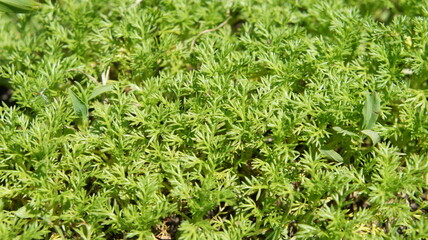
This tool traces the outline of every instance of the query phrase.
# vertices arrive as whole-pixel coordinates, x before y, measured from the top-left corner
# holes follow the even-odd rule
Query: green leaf
[[[69,95],[72,102],[73,107],[76,115],[81,118],[85,120],[88,116],[88,104],[85,102],[81,100],[82,99],[78,97],[77,94],[70,89],[69,91]]]
[[[334,130],[339,133],[346,136],[346,135],[350,136],[354,136],[358,137],[359,135],[356,134],[347,130],[343,129],[340,127],[333,127]]]
[[[364,119],[363,120],[363,124],[362,128],[365,129],[369,129],[373,128],[377,120],[379,114],[380,108],[380,99],[378,94],[376,93],[366,93],[366,101],[363,110],[363,115]]]
[[[9,189],[5,187],[0,187],[0,198],[1,198],[12,195],[14,192],[14,191]],[[4,149],[0,149],[1,150],[2,150]]]
[[[373,145],[375,145],[380,141],[380,137],[378,133],[372,130],[366,129],[367,130],[362,130],[361,132],[371,138],[371,139],[373,143]]]
[[[25,13],[35,9],[38,4],[37,2],[30,0],[0,0],[0,11],[12,13]]]
[[[102,94],[110,91],[113,90],[113,85],[102,85],[104,86],[100,86],[94,89],[92,93],[89,97],[89,99],[92,99]]]
[[[331,149],[319,149],[321,153],[327,157],[328,158],[334,160],[338,162],[343,162],[343,160],[342,156],[341,156],[335,151]]]
[[[15,211],[15,215],[20,218],[30,218],[34,217],[34,214],[32,214],[27,210],[26,206],[24,206]]]

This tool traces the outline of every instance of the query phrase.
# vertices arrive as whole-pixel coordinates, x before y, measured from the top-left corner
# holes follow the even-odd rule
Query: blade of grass
[[[35,9],[38,5],[38,3],[34,1],[30,0],[0,0],[0,11],[12,13],[25,13]]]
[[[380,107],[380,98],[378,94],[376,93],[367,93],[366,96],[366,101],[363,110],[363,123],[362,128],[365,129],[369,129],[373,128],[376,122],[379,115]]]

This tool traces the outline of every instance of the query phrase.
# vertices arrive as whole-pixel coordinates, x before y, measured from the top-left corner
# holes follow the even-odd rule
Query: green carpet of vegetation
[[[2,103],[0,110],[0,239],[216,239],[223,240],[254,239],[420,239],[428,238],[428,0],[242,0],[238,1],[218,0],[113,0],[46,0],[35,6],[12,7],[26,13],[0,13],[0,80]]]

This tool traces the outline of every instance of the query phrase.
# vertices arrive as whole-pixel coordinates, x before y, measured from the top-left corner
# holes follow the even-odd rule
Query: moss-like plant
[[[388,1],[314,1],[247,0],[237,1],[166,0],[158,1],[46,0],[37,5],[37,10],[21,14],[0,12],[0,78],[2,105],[0,109],[0,239],[355,239],[427,239],[428,143],[428,22],[427,1],[406,0]],[[0,1],[0,9],[6,2],[13,5],[19,1]]]

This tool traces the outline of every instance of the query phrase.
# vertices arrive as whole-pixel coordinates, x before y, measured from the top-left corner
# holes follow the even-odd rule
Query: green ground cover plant
[[[428,200],[428,1],[424,0],[289,0],[204,1],[200,0],[115,0],[48,0],[38,3],[21,1],[0,1],[0,25],[0,84],[2,102],[0,113],[0,239],[275,239],[423,239],[428,237]]]

